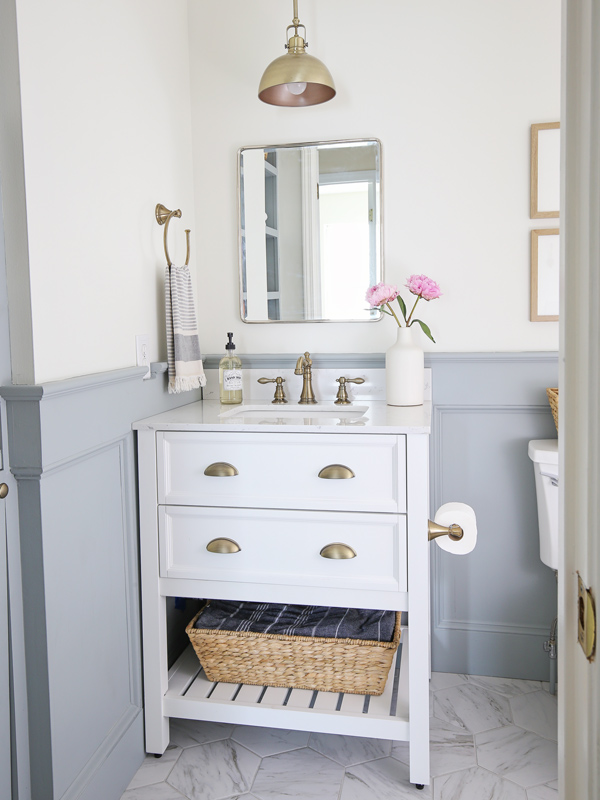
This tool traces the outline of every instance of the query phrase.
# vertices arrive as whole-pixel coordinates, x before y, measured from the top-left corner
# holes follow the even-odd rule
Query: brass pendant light
[[[305,52],[308,43],[298,33],[299,26],[304,29],[304,37],[306,37],[306,30],[304,25],[300,23],[298,16],[298,1],[293,0],[294,18],[286,30],[286,37],[291,28],[295,29],[285,46],[288,52],[271,62],[264,72],[260,83],[258,95],[260,100],[269,104],[281,106],[308,106],[322,103],[334,98],[336,91],[332,76],[326,66],[318,59]]]

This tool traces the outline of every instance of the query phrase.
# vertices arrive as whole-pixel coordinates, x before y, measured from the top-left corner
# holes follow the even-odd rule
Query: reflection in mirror
[[[381,235],[380,144],[378,140],[353,140],[334,142],[243,148],[239,151],[240,253],[241,315],[244,322],[368,321],[380,319],[379,310],[366,308],[365,293],[368,287],[382,280]]]

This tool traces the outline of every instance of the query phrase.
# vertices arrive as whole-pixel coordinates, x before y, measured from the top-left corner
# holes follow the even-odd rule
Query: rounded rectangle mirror
[[[240,148],[238,156],[240,292],[241,318],[246,323],[372,321],[382,316],[377,309],[369,309],[364,296],[368,287],[383,280],[381,201],[381,145],[378,139],[370,139]]]

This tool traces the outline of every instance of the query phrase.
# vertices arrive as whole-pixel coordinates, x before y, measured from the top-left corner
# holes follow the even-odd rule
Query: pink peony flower
[[[424,275],[411,275],[405,285],[411,293],[428,301],[430,300],[439,298],[441,295],[440,286],[433,280]]]
[[[396,286],[386,285],[388,284],[380,283],[369,288],[366,293],[366,299],[372,308],[376,308],[391,302],[398,297],[399,292]]]

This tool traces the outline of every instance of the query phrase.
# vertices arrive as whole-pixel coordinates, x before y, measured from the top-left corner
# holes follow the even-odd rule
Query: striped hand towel
[[[196,389],[207,385],[202,363],[190,271],[188,266],[178,267],[171,265],[166,267],[165,280],[165,299],[168,368],[168,392],[175,393]]]

